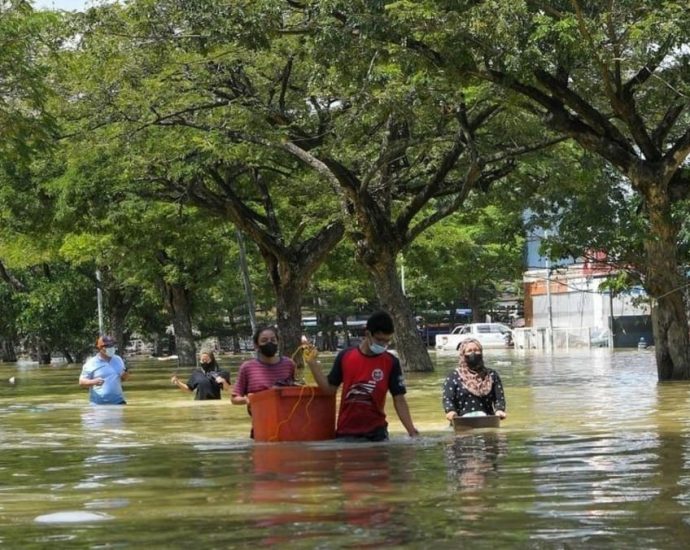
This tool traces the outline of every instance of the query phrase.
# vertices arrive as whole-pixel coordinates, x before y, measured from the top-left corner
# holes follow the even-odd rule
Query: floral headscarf
[[[457,369],[459,376],[464,387],[471,393],[476,396],[481,397],[488,395],[491,391],[493,386],[493,380],[483,361],[483,349],[480,342],[475,339],[469,338],[462,341],[459,347],[459,365]],[[470,343],[475,344],[482,353],[482,360],[480,364],[472,368],[468,366],[465,360],[465,350]]]

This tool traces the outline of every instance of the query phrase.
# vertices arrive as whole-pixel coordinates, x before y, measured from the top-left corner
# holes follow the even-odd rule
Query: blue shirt
[[[89,359],[83,366],[80,377],[88,379],[103,378],[104,382],[101,386],[91,386],[89,389],[89,398],[91,403],[96,404],[125,404],[121,381],[121,377],[125,370],[124,362],[120,356],[115,355],[108,360],[102,358],[100,354]]]

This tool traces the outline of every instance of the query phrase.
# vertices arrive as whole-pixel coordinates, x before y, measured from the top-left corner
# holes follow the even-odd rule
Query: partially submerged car
[[[463,340],[470,338],[476,339],[485,348],[506,348],[513,347],[513,335],[512,331],[508,326],[501,323],[474,323],[455,327],[450,334],[440,334],[436,335],[436,342],[435,349],[441,351],[456,351]]]

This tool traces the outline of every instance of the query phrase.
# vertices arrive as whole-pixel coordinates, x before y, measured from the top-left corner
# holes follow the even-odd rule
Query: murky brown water
[[[455,436],[446,426],[440,406],[440,387],[446,372],[454,366],[453,355],[438,356],[435,374],[408,376],[410,407],[423,438],[408,440],[391,409],[392,442],[380,444],[302,443],[252,443],[247,436],[250,424],[244,408],[221,402],[197,402],[168,385],[173,366],[157,361],[130,363],[135,375],[126,385],[127,407],[92,407],[76,384],[80,366],[0,365],[0,544],[9,548],[220,548],[280,545],[301,548],[399,547],[474,548],[676,548],[690,537],[689,384],[657,384],[652,352],[597,350],[550,355],[502,351],[486,352],[490,363],[501,373],[506,388],[509,416],[500,429]],[[240,357],[221,360],[236,372]],[[16,375],[17,386],[5,382]]]

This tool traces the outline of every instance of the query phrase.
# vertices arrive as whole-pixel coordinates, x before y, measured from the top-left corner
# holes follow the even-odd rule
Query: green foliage
[[[520,278],[523,269],[522,256],[524,245],[524,235],[519,212],[507,210],[506,205],[469,203],[466,208],[441,222],[420,236],[405,253],[405,263],[407,267],[408,293],[419,310],[427,309],[448,310],[454,309],[461,303],[478,304],[485,313],[491,310],[492,302],[497,296],[498,290],[505,281],[513,281]]]
[[[333,317],[352,316],[377,309],[377,300],[372,282],[361,265],[356,262],[353,243],[344,239],[330,255],[316,273],[305,297],[305,307],[320,315]]]
[[[13,298],[16,304],[16,328],[19,333],[30,337],[53,350],[66,351],[81,354],[92,347],[93,335],[98,333],[96,310],[96,297],[94,281],[65,264],[53,264],[53,268],[41,270],[24,271],[28,291],[15,294]]]
[[[0,73],[2,77],[0,88],[0,166],[11,173],[16,164],[27,161],[32,153],[48,143],[55,130],[53,118],[46,109],[47,99],[51,92],[47,79],[48,67],[52,53],[58,44],[54,32],[57,23],[56,16],[42,12],[34,12],[28,2],[3,0],[0,4]]]

